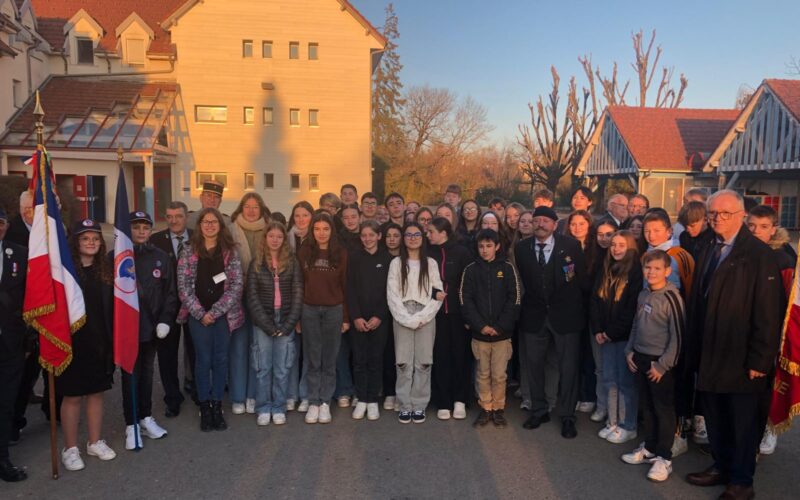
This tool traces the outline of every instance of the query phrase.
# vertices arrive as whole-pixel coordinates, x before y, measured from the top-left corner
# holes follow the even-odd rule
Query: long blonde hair
[[[286,228],[282,223],[275,221],[269,221],[266,226],[263,239],[259,243],[257,247],[255,262],[263,262],[267,269],[271,272],[278,274],[286,270],[294,257],[289,244],[289,236]],[[269,249],[266,242],[268,234],[273,230],[277,230],[281,232],[284,239],[278,253],[278,265],[277,269],[274,268]],[[256,272],[260,272],[260,266],[257,266]]]
[[[612,236],[612,240],[619,237],[625,239],[627,248],[625,256],[617,262],[608,250],[603,268],[602,282],[597,292],[598,297],[604,300],[610,299],[613,292],[614,303],[619,301],[628,283],[631,272],[635,266],[640,266],[639,257],[638,246],[635,238],[631,232],[627,230],[619,230]]]

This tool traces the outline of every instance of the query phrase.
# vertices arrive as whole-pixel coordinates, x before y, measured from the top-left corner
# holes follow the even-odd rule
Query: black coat
[[[451,238],[442,245],[430,245],[428,248],[428,256],[434,259],[437,263],[437,267],[444,286],[444,291],[448,294],[444,302],[438,313],[439,315],[448,314],[461,314],[461,307],[457,293],[461,282],[461,278],[464,268],[473,261],[473,256],[469,250],[455,239]]]
[[[290,258],[288,265],[278,276],[281,299],[281,317],[280,326],[275,326],[275,310],[274,273],[262,262],[252,261],[248,272],[244,297],[253,324],[271,337],[279,331],[286,336],[293,332],[301,314],[304,294],[304,282],[302,268],[296,258]]]
[[[135,263],[140,315],[139,322],[139,342],[147,342],[153,340],[156,325],[160,323],[171,325],[177,315],[179,307],[176,284],[175,269],[168,254],[151,244],[135,245]]]
[[[603,282],[603,273],[602,268],[596,277],[589,304],[590,330],[592,335],[603,332],[613,341],[625,341],[629,338],[637,308],[638,297],[643,287],[644,280],[641,268],[637,261],[631,269],[627,283],[618,301],[612,297],[604,299],[598,295]]]
[[[513,264],[504,259],[496,259],[490,263],[477,258],[464,269],[459,290],[459,298],[464,319],[469,326],[473,338],[480,341],[493,342],[511,338],[520,312],[522,293],[517,271]],[[488,337],[480,332],[486,325],[493,328],[501,335]]]
[[[771,249],[742,226],[726,259],[720,263],[712,278],[707,297],[703,297],[702,278],[714,247],[710,244],[702,249],[698,258],[696,285],[692,287],[688,311],[689,320],[687,362],[689,368],[697,371],[697,390],[719,393],[740,393],[761,392],[767,388],[769,378],[763,377],[749,380],[749,369],[765,373],[772,372],[779,348],[786,301],[779,271]]]
[[[554,247],[550,257],[551,261],[555,259],[555,279],[553,289],[547,297],[544,293],[542,268],[538,264],[535,236],[519,242],[515,248],[515,260],[524,289],[520,331],[531,334],[539,333],[548,319],[557,333],[578,333],[584,331],[586,324],[586,307],[585,302],[590,285],[588,280],[584,254],[577,240],[555,233],[554,238]]]
[[[177,257],[174,252],[171,240],[171,235],[168,228],[153,234],[152,234],[149,240],[149,243],[166,253],[169,257],[170,262],[172,266],[176,290],[177,290]],[[187,232],[188,236],[187,240],[183,242],[187,250],[189,249],[190,241],[193,231],[187,228]],[[170,323],[174,323],[180,308],[180,301],[178,304],[178,310]]]
[[[25,346],[25,340],[28,330],[22,318],[22,311],[25,292],[28,257],[28,249],[4,239],[2,243],[2,253],[0,257],[3,261],[2,277],[0,275],[0,345],[0,360],[22,354]]]
[[[4,241],[13,243],[26,248],[29,246],[29,238],[30,232],[28,228],[25,224],[20,214],[19,213],[9,221],[10,225],[5,236]]]
[[[387,300],[387,283],[389,266],[391,261],[394,257],[384,248],[379,248],[375,254],[369,254],[364,248],[351,254],[348,261],[348,273],[346,285],[346,297],[350,318],[354,320],[360,318],[367,321],[372,317],[377,317],[383,322],[389,319],[389,310]]]

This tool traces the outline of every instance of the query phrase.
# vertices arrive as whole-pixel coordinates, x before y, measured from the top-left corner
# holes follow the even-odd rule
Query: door
[[[171,168],[168,166],[154,166],[154,196],[155,212],[154,216],[156,221],[161,221],[165,220],[165,215],[167,207],[172,200],[171,193]]]
[[[106,222],[106,201],[105,190],[106,176],[87,176],[88,206],[89,217],[99,222]]]

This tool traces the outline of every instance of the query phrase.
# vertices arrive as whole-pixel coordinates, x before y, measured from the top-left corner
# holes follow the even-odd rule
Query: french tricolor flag
[[[114,363],[127,373],[132,374],[138,354],[139,334],[139,307],[134,260],[134,249],[131,237],[127,192],[124,173],[120,165],[117,189],[115,213],[114,278]]]
[[[29,255],[23,311],[24,320],[40,333],[40,364],[55,375],[60,375],[67,367],[72,359],[71,334],[78,330],[86,321],[84,298],[77,279],[54,191],[52,166],[49,156],[43,148],[36,151],[29,162],[33,170],[31,186],[34,200],[34,216],[29,239]]]

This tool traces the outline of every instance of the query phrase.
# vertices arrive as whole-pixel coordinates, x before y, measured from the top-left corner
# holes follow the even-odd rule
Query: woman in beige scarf
[[[255,413],[255,399],[256,375],[254,367],[250,367],[250,346],[252,342],[252,324],[247,312],[245,324],[231,334],[229,353],[229,395],[232,402],[232,414]],[[246,276],[252,260],[257,253],[257,246],[263,243],[270,212],[259,194],[250,192],[244,195],[238,206],[231,216],[230,230],[237,244],[242,264],[243,275]]]

